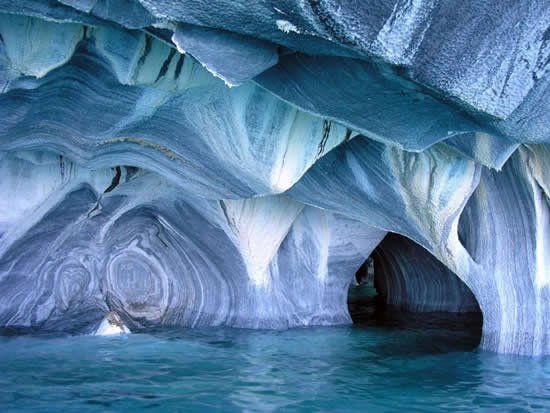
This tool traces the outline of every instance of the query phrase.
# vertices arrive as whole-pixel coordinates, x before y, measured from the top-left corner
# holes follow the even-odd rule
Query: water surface
[[[480,332],[467,328],[470,324],[461,319],[440,315],[399,317],[390,315],[383,319],[352,326],[303,328],[284,331],[259,331],[217,328],[198,330],[175,330],[155,331],[118,337],[34,337],[28,336],[0,337],[0,412],[71,412],[168,411],[197,412],[212,411],[363,411],[378,412],[402,410],[407,412],[454,411],[527,411],[533,409],[550,411],[550,359],[506,356],[475,350]]]

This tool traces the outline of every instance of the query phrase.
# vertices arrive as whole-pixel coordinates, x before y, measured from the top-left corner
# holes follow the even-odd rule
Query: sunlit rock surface
[[[0,327],[26,331],[96,332],[111,313],[130,331],[157,325],[274,328],[350,322],[345,297],[355,272],[389,232],[390,236],[376,249],[395,303],[414,311],[469,311],[478,302],[484,318],[482,347],[494,351],[534,355],[550,353],[550,133],[549,2],[353,1],[338,0],[304,1],[47,0],[0,0]]]

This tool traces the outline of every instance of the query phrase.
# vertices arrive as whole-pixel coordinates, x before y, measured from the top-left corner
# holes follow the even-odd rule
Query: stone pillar
[[[501,172],[484,170],[479,186],[468,203],[460,219],[459,234],[464,245],[476,263],[468,276],[469,283],[480,304],[484,318],[482,348],[503,353],[537,355],[550,354],[550,216],[548,192],[549,182],[547,172],[550,167],[548,148],[540,147],[521,147],[506,164]]]

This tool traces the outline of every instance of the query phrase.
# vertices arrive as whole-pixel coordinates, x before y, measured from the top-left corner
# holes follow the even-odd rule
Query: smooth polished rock
[[[494,351],[521,354],[548,354],[548,284],[545,280],[548,273],[548,238],[550,231],[548,204],[548,187],[546,171],[550,165],[546,146],[521,147],[504,166],[501,172],[483,169],[443,147],[435,147],[420,154],[403,153],[374,142],[358,138],[324,157],[288,194],[302,202],[346,215],[372,226],[404,235],[424,247],[465,283],[474,295],[484,315],[482,347]]]
[[[222,79],[229,86],[237,86],[255,77],[278,62],[278,55],[277,46],[271,43],[235,33],[185,24],[179,24],[172,38],[178,49],[182,53],[189,53],[203,65],[213,75]]]
[[[482,346],[497,352],[541,355],[550,353],[550,274],[548,260],[550,253],[550,213],[547,176],[542,171],[548,171],[550,164],[546,147],[520,148],[500,173],[484,171],[479,186],[468,203],[460,219],[459,230],[460,238],[476,263],[475,269],[468,275],[468,282],[480,305],[484,317]]]
[[[282,192],[291,187],[315,161],[341,142],[354,136],[352,131],[338,124],[300,111],[251,83],[230,89],[212,76],[194,60],[167,47],[161,42],[144,35],[103,28],[91,31],[67,64],[39,79],[18,78],[9,84],[9,90],[0,95],[0,115],[5,120],[0,127],[0,150],[24,150],[40,141],[43,148],[62,153],[84,163],[91,163],[97,168],[126,164],[148,169],[162,174],[194,194],[212,199],[241,198]],[[53,26],[58,24],[42,22],[37,24]]]
[[[180,190],[159,176],[129,167],[118,167],[113,170],[89,171],[65,160],[46,154],[32,158],[22,155],[2,161],[13,185],[5,188],[13,200],[20,199],[26,210],[24,214],[14,214],[3,223],[4,231],[1,238],[0,284],[3,294],[0,304],[0,324],[6,327],[47,331],[86,332],[100,321],[108,311],[117,312],[131,330],[158,325],[194,327],[220,325],[254,328],[284,328],[303,325],[350,323],[346,300],[347,289],[357,269],[386,233],[355,221],[304,205],[283,196],[233,201],[213,201],[182,194]],[[35,183],[36,174],[25,174],[36,168],[47,191],[31,201],[19,189]]]
[[[548,2],[396,1],[392,2],[331,0],[310,1],[96,0],[0,0],[0,326],[42,331],[93,332],[107,313],[114,310],[131,330],[160,325],[274,328],[351,322],[344,298],[355,271],[390,231],[419,244],[409,249],[384,250],[395,264],[386,281],[398,272],[407,288],[400,297],[427,298],[413,309],[432,306],[455,310],[475,295],[484,317],[482,347],[493,351],[537,355],[550,353],[548,336],[549,212],[550,76],[548,72]],[[403,268],[417,258],[429,274]]]

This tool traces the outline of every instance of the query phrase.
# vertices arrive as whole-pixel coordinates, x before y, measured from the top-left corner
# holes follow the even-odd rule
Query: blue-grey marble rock
[[[438,144],[420,153],[408,152],[361,137],[357,138],[336,148],[316,163],[304,177],[289,191],[289,195],[301,202],[342,214],[387,231],[400,233],[413,240],[440,258],[463,255],[461,250],[454,250],[459,244],[455,226],[461,211],[478,184],[482,168],[446,145]]]
[[[546,73],[548,68],[547,33],[550,7],[545,0],[526,2],[492,0],[481,2],[470,0],[458,4],[451,0],[437,1],[429,0],[407,1],[396,0],[387,2],[336,0],[305,1],[287,0],[278,2],[268,1],[255,2],[219,0],[206,3],[200,0],[181,2],[170,0],[139,0],[153,15],[190,23],[219,28],[259,37],[311,54],[303,43],[316,46],[316,54],[333,54],[344,55],[347,48],[362,56],[374,55],[391,63],[410,67],[411,76],[417,80],[463,101],[468,105],[503,120],[512,114]],[[324,46],[322,40],[328,41],[335,46],[331,49]]]
[[[317,163],[291,191],[290,195],[302,202],[352,217],[374,227],[401,234],[415,241],[426,249],[461,279],[473,293],[483,313],[484,321],[482,347],[495,351],[522,354],[549,354],[548,266],[550,222],[547,173],[550,163],[547,145],[521,147],[504,166],[502,171],[483,169],[449,152],[447,148],[436,146],[420,154],[402,153],[361,138],[357,139],[333,151]]]
[[[75,9],[98,18],[114,22],[130,29],[145,28],[159,22],[140,3],[130,0],[58,0],[58,2],[72,7]]]
[[[388,286],[399,277],[399,296],[408,300],[410,309],[421,310],[429,305],[452,311],[466,309],[476,298],[484,318],[482,347],[493,351],[536,355],[549,353],[550,142],[549,7],[548,1],[431,1],[265,0],[254,2],[235,0],[0,0],[0,327],[92,333],[110,312],[118,314],[131,331],[150,325],[200,326],[215,325],[261,328],[283,328],[303,325],[349,323],[345,294],[355,272],[388,232],[408,238],[409,249],[380,247],[392,268],[385,280]]]
[[[299,1],[295,0],[250,2],[239,0],[192,1],[156,0],[70,0],[50,1],[28,0],[20,1],[4,0],[0,3],[0,11],[46,17],[58,20],[91,22],[111,21],[129,28],[163,27],[173,31],[178,22],[224,30],[261,39],[312,55],[350,56],[367,60],[373,57],[406,68],[409,77],[439,91],[445,96],[461,102],[468,107],[502,121],[513,116],[542,84],[547,84],[548,60],[547,33],[550,8],[545,0],[539,0],[526,3],[494,0],[482,2],[467,0],[457,6],[452,0],[438,1],[428,0],[379,2],[375,1],[353,2],[345,0]],[[523,127],[530,129],[530,140],[545,139],[545,117]],[[516,122],[508,122],[505,127],[513,127]]]
[[[315,161],[337,144],[351,137],[352,131],[340,125],[298,110],[251,83],[230,89],[211,75],[194,60],[141,33],[101,28],[88,31],[76,50],[76,41],[66,44],[54,43],[46,48],[48,65],[28,66],[25,54],[7,53],[6,71],[26,74],[22,77],[10,78],[0,99],[0,116],[5,120],[0,127],[0,150],[22,150],[40,143],[42,147],[64,153],[82,162],[93,162],[96,167],[127,164],[150,169],[163,174],[195,194],[214,199],[244,197],[281,192],[291,187]],[[41,33],[55,33],[59,26],[67,31],[66,26],[19,17],[15,21],[22,20],[20,32],[27,34],[24,46],[51,40]],[[16,38],[5,35],[5,48],[16,47]],[[66,64],[56,70],[62,59],[67,60]],[[0,26],[0,34],[11,33]],[[82,36],[82,29],[75,34]]]
[[[409,80],[398,77],[397,70],[383,64],[362,62],[358,60],[319,56],[315,57],[295,54],[281,58],[281,63],[254,79],[258,84],[285,100],[308,112],[330,118],[362,133],[369,138],[396,145],[410,151],[421,151],[434,144],[442,141],[482,164],[499,170],[518,145],[517,141],[531,141],[530,134],[538,132],[527,122],[508,121],[504,122],[486,121],[482,115],[469,113],[463,108],[446,104],[443,99],[430,89]],[[537,114],[544,112],[539,107],[545,100],[539,99],[526,107],[535,108]],[[548,138],[545,134],[542,138],[532,137],[534,143]],[[539,117],[535,115],[529,115],[530,119]],[[544,133],[550,132],[544,125]]]
[[[280,64],[256,78],[259,85],[271,91],[284,100],[295,104],[307,112],[321,115],[337,121],[374,139],[389,143],[394,143],[405,149],[420,151],[440,141],[460,135],[469,135],[469,139],[474,139],[475,135],[495,133],[457,109],[450,107],[432,96],[426,88],[405,79],[399,80],[391,68],[357,60],[328,57],[315,57],[298,54],[293,54],[281,58]]]
[[[385,233],[352,220],[300,204],[284,196],[243,200],[214,201],[186,196],[159,176],[132,167],[117,167],[113,170],[89,170],[52,154],[18,153],[2,159],[3,172],[10,178],[2,188],[9,198],[1,201],[2,216],[0,244],[0,285],[3,295],[0,305],[0,325],[16,329],[79,332],[91,331],[107,312],[113,311],[120,315],[131,330],[151,325],[194,326],[224,325],[253,328],[282,328],[305,325],[350,322],[347,306],[347,289],[357,269],[383,237]],[[34,187],[33,199],[24,191]]]
[[[278,55],[277,46],[272,43],[230,32],[185,24],[179,24],[174,33],[172,40],[181,52],[190,54],[204,65],[207,70],[221,79],[230,86],[236,86],[250,80],[274,65],[278,63]]]
[[[379,294],[383,296],[387,304],[406,311],[421,312],[443,311],[448,312],[474,312],[479,311],[479,306],[470,289],[452,272],[425,250],[407,238],[389,233],[376,249],[373,254],[375,278],[375,284]]]
[[[480,183],[461,216],[458,229],[462,241],[475,263],[469,274],[463,275],[478,300],[483,313],[483,346],[501,352],[527,354],[550,354],[550,273],[548,261],[550,254],[550,208],[548,172],[550,168],[550,158],[547,146],[521,147],[504,167],[502,172],[484,171]]]

